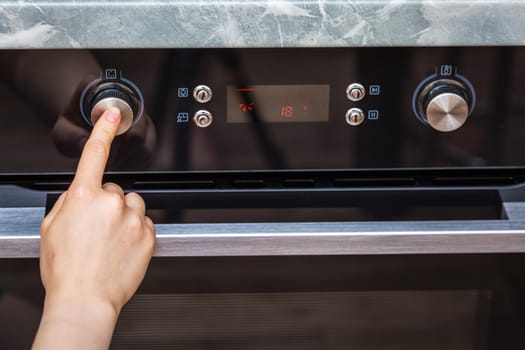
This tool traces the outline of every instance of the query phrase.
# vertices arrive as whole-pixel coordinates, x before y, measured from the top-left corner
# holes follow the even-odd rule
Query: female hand
[[[114,326],[121,309],[136,291],[144,276],[155,246],[155,229],[152,221],[145,214],[145,203],[137,193],[124,194],[122,188],[112,183],[102,184],[103,176],[110,150],[120,119],[119,109],[108,109],[98,121],[84,147],[74,179],[69,189],[60,196],[55,205],[43,221],[41,227],[41,252],[40,261],[41,277],[46,293],[43,318],[34,345],[34,349],[83,349],[106,349],[109,345]]]

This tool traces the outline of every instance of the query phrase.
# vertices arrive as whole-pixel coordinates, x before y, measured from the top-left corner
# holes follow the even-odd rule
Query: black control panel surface
[[[105,107],[118,106],[126,117],[120,136],[116,138],[108,166],[108,171],[128,173],[306,170],[473,169],[525,168],[525,47],[456,47],[452,48],[353,48],[108,50],[0,50],[0,174],[72,173],[93,124]]]

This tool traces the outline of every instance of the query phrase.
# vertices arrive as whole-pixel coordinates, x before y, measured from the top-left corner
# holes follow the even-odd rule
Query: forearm
[[[33,350],[46,350],[50,349],[57,350],[75,349],[80,350],[87,349],[91,350],[108,349],[110,344],[111,339],[118,315],[118,311],[109,303],[101,301],[78,298],[73,299],[69,298],[46,298],[44,306],[44,311],[37,335],[33,345]]]

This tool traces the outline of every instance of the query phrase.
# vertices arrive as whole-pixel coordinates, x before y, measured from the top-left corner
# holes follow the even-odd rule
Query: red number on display
[[[293,116],[293,106],[283,106],[281,109],[281,116],[287,118],[289,118]]]

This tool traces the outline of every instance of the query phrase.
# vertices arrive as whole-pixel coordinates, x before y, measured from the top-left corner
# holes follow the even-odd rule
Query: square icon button
[[[379,111],[377,110],[369,110],[368,113],[368,119],[371,120],[378,120],[379,118]]]
[[[369,88],[369,95],[380,95],[380,92],[381,90],[379,85],[371,85]]]

